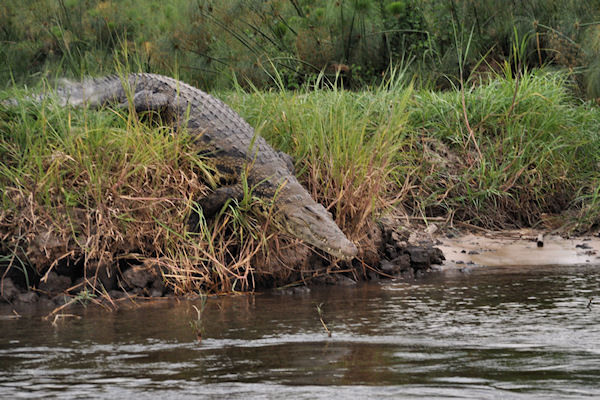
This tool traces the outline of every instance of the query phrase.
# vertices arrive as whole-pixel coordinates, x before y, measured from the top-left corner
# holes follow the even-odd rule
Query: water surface
[[[468,273],[435,274],[412,283],[388,281],[350,288],[330,287],[311,289],[310,293],[286,295],[272,293],[208,299],[204,314],[205,328],[204,339],[199,344],[190,323],[197,315],[192,305],[200,306],[200,301],[155,301],[108,312],[93,306],[68,310],[83,318],[59,320],[55,326],[40,317],[49,310],[18,309],[23,318],[15,320],[0,319],[0,398],[177,398],[388,398],[571,398],[600,397],[600,266],[480,268]],[[316,307],[320,303],[332,337],[328,336],[320,322]],[[9,315],[13,308],[1,307],[0,314]]]

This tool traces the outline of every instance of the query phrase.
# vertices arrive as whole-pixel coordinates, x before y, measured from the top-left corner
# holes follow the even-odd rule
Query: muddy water
[[[22,319],[0,319],[0,398],[159,398],[164,399],[195,398],[410,398],[600,398],[600,266],[585,266],[518,268],[476,268],[467,274],[452,272],[431,276],[412,284],[391,281],[352,288],[327,288],[284,296],[271,294],[210,299],[205,309],[205,339],[199,344],[190,325],[199,302],[157,302],[110,313],[92,307],[69,310],[83,318],[61,320],[54,326],[40,318],[43,310],[19,309]],[[329,339],[320,322],[315,306],[321,303],[325,319],[333,334]],[[13,309],[4,307],[0,313],[7,316]],[[596,300],[587,308],[590,298]]]

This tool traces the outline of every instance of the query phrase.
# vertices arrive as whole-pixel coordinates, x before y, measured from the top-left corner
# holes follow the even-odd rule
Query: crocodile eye
[[[312,214],[318,221],[322,221],[323,219],[320,212],[319,211],[316,207],[309,205],[305,205],[304,208]]]

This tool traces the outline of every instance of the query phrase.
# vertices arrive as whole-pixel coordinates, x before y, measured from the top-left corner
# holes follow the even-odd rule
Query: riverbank
[[[418,219],[440,220],[495,230],[532,226],[565,233],[594,231],[600,220],[600,170],[599,109],[593,104],[580,102],[569,94],[567,81],[559,74],[534,70],[515,80],[509,73],[463,91],[442,92],[414,91],[402,76],[391,76],[385,85],[360,92],[306,88],[297,92],[231,92],[219,94],[277,149],[293,156],[297,176],[314,198],[330,210],[341,229],[360,249],[353,262],[340,262],[280,232],[264,200],[253,196],[250,187],[242,201],[229,203],[214,220],[204,221],[199,232],[189,232],[185,223],[199,200],[214,188],[216,173],[198,154],[191,140],[156,120],[141,121],[126,110],[67,109],[52,101],[0,108],[1,169],[0,260],[6,290],[9,281],[23,288],[35,288],[34,294],[17,293],[8,298],[43,296],[85,300],[126,296],[187,296],[202,293],[229,293],[313,282],[346,284],[378,277],[416,274],[441,258],[431,243],[410,241],[411,234],[418,236],[421,228],[410,225]],[[27,95],[18,89],[1,93],[1,98],[23,98]]]
[[[399,230],[390,228],[390,219],[384,221],[380,253],[381,257],[376,266],[369,269],[366,275],[353,279],[348,270],[334,269],[322,262],[315,262],[309,274],[305,269],[303,279],[275,288],[274,293],[293,294],[307,292],[307,287],[320,288],[331,285],[346,287],[354,286],[362,282],[404,282],[411,285],[425,283],[430,275],[452,278],[457,275],[466,276],[488,270],[492,275],[497,268],[514,271],[569,267],[600,268],[600,234],[569,236],[541,230],[528,229],[495,231],[458,229],[434,223],[427,226],[421,223],[409,224],[410,228],[403,227]],[[124,305],[142,305],[149,301],[184,299],[193,300],[201,299],[206,295],[192,293],[177,296],[165,283],[163,276],[143,267],[130,267],[117,277],[98,276],[98,286],[106,290],[106,295],[98,296],[89,287],[92,282],[81,277],[73,279],[74,269],[61,267],[51,270],[27,287],[20,274],[10,271],[5,275],[2,285],[2,300],[22,310],[46,310],[46,318],[51,320],[61,315],[72,306],[94,303],[107,309],[119,308]]]
[[[335,269],[314,257],[311,271],[304,270],[303,279],[275,288],[277,293],[303,293],[305,286],[320,287],[324,285],[353,286],[362,281],[386,281],[392,279],[397,282],[419,283],[430,273],[446,276],[467,275],[479,270],[512,267],[516,270],[543,267],[600,266],[600,234],[567,236],[541,230],[527,229],[496,231],[472,230],[451,228],[438,224],[408,224],[411,228],[391,229],[389,219],[384,221],[379,251],[381,257],[375,265],[368,270],[365,276],[352,278],[348,270]],[[73,279],[74,270],[70,268],[56,268],[37,278],[29,288],[18,271],[9,271],[3,281],[2,301],[22,306],[29,304],[48,309],[61,310],[72,304],[83,304],[94,302],[109,308],[116,307],[123,302],[130,304],[150,299],[157,300],[179,297],[165,284],[163,276],[143,266],[126,268],[121,275],[112,277],[98,275],[98,284],[107,292],[105,297],[99,297],[86,287],[92,282],[81,277]],[[197,300],[198,294],[190,293],[182,297]]]
[[[1,300],[15,304],[38,304],[60,310],[72,304],[92,302],[112,308],[121,300],[128,301],[177,297],[196,298],[211,292],[196,292],[178,293],[173,286],[169,285],[166,271],[150,265],[127,263],[118,263],[109,275],[108,269],[89,270],[85,268],[84,262],[67,259],[42,271],[26,265],[25,274],[21,268],[4,268],[3,273]],[[401,278],[410,281],[431,271],[434,265],[442,265],[444,256],[430,236],[423,235],[420,230],[393,225],[395,221],[388,218],[382,221],[372,233],[373,246],[370,250],[370,264],[366,264],[364,258],[346,262],[338,261],[334,263],[323,254],[292,251],[284,248],[277,256],[278,265],[274,266],[267,264],[257,265],[255,275],[260,276],[268,268],[286,267],[292,270],[289,279],[278,284],[268,283],[251,288],[245,291],[262,290],[274,288],[286,292],[294,292],[298,287],[327,285],[352,286],[361,281]],[[230,294],[236,291],[211,294]]]

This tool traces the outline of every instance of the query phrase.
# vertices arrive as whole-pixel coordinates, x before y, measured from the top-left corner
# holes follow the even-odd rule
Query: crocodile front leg
[[[197,203],[205,219],[209,219],[215,216],[223,207],[229,199],[234,199],[240,201],[243,197],[243,191],[240,185],[236,184],[237,185],[226,186],[218,188],[204,198],[200,199]],[[188,220],[188,224],[190,231],[197,232],[199,228],[200,217],[198,212],[193,211]]]

